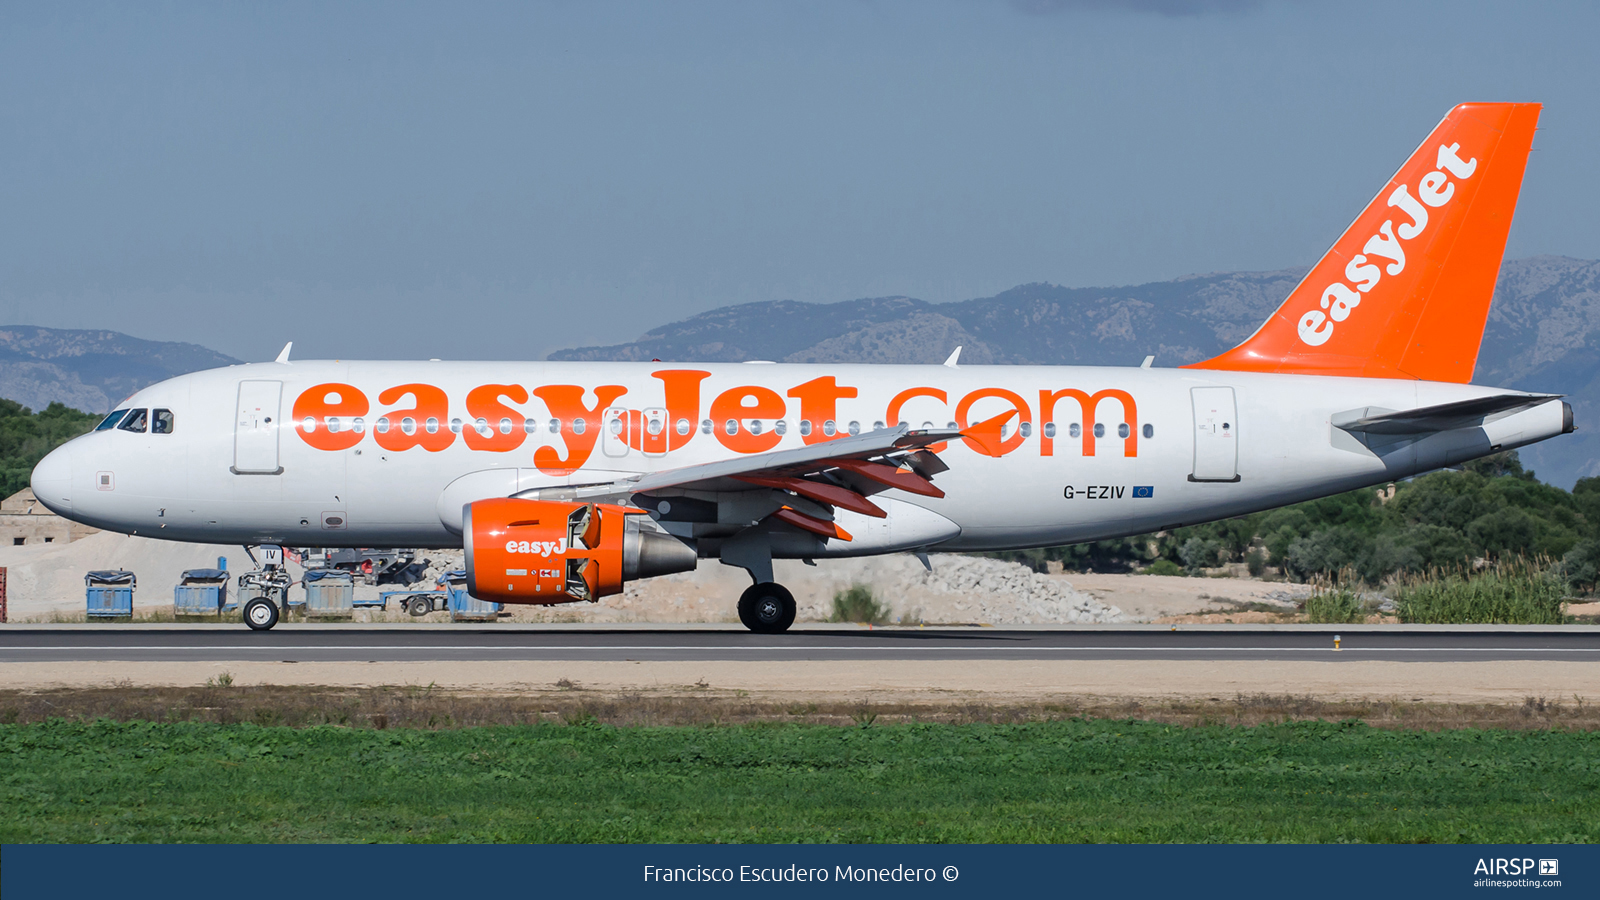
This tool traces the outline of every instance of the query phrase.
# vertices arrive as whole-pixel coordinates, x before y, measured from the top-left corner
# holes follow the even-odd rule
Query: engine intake
[[[476,598],[494,602],[544,605],[593,600],[620,592],[625,581],[692,570],[698,561],[695,548],[660,530],[637,510],[610,504],[587,504],[507,498],[471,502],[462,512],[468,590]]]

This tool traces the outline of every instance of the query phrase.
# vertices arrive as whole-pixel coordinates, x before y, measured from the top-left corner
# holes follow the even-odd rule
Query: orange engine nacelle
[[[477,501],[465,507],[463,526],[468,590],[473,596],[486,601],[527,604],[554,604],[590,600],[621,592],[625,580],[694,569],[698,557],[694,548],[670,535],[647,528],[636,510],[610,504],[591,504],[506,498]]]

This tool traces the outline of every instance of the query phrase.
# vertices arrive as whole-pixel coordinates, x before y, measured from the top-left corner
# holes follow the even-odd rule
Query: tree
[[[34,466],[49,452],[72,438],[90,431],[101,417],[69,408],[58,402],[53,402],[45,409],[37,413],[11,400],[0,399],[0,489],[5,497],[27,486]]]

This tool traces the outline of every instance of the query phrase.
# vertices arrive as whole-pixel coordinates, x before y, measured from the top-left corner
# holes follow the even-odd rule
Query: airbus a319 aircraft
[[[51,511],[98,528],[169,540],[260,545],[465,547],[469,590],[480,599],[529,605],[597,601],[632,580],[693,569],[701,557],[746,569],[754,582],[739,601],[740,618],[754,632],[783,632],[795,619],[795,599],[773,579],[772,560],[1050,546],[1130,535],[1228,517],[1399,479],[1573,431],[1571,407],[1554,396],[1470,384],[1540,105],[1473,102],[1452,109],[1272,316],[1245,342],[1218,357],[1180,368],[1000,366],[882,365],[341,361],[278,361],[205,371],[164,381],[133,394],[91,432],[56,449],[33,470],[32,489]],[[251,629],[270,629],[279,618],[273,603],[256,599],[243,612]]]

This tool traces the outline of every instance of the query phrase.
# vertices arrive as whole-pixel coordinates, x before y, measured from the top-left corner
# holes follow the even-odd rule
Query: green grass
[[[1346,589],[1319,590],[1306,599],[1305,607],[1308,622],[1320,624],[1339,624],[1360,623],[1365,621],[1366,615],[1359,596],[1352,591]]]
[[[1457,574],[1416,581],[1398,588],[1395,595],[1398,614],[1402,622],[1434,624],[1452,623],[1539,624],[1563,624],[1562,604],[1567,594],[1567,584],[1528,566],[1501,566],[1467,578]]]
[[[0,842],[154,841],[885,842],[1565,842],[1600,840],[1600,735],[1583,731],[1387,731],[1353,723],[1305,722],[1249,727],[1182,727],[1143,722],[1075,719],[1017,725],[613,727],[595,724],[511,726],[432,731],[175,723],[51,722],[0,727]]]

